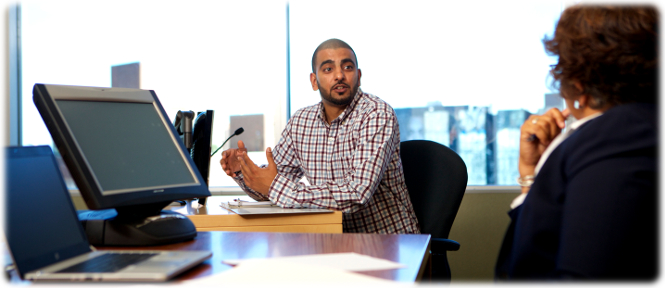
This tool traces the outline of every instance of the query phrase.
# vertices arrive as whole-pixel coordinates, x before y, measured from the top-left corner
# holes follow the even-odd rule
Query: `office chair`
[[[422,233],[432,235],[431,252],[432,271],[431,269],[432,280],[439,281],[450,281],[451,275],[446,252],[459,250],[460,244],[453,240],[447,239],[466,189],[468,177],[466,166],[461,157],[448,147],[435,142],[424,140],[412,140],[400,142],[401,157],[405,180],[417,219]]]

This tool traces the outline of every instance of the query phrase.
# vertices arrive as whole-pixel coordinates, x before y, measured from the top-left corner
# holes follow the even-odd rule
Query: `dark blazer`
[[[509,213],[512,220],[503,242],[496,268],[496,276],[500,279],[526,279],[537,280],[559,278],[620,279],[655,279],[658,270],[657,155],[657,105],[641,104],[626,104],[614,107],[599,117],[582,125],[554,150],[539,172],[523,204]]]

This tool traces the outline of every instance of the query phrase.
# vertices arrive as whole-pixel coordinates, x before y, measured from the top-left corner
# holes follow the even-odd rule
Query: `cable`
[[[235,130],[234,134],[233,134],[225,140],[223,144],[216,149],[211,155],[211,157],[218,151],[234,136],[242,134],[244,131],[245,130],[241,127],[236,130]]]

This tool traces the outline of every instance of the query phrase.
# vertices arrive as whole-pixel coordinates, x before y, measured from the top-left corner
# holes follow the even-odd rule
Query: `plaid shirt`
[[[298,110],[288,123],[280,140],[273,150],[273,157],[279,172],[270,186],[268,198],[244,185],[241,174],[234,178],[239,185],[251,197],[257,200],[270,200],[279,206],[287,208],[324,208],[343,211],[343,232],[370,233],[419,233],[419,229],[404,179],[399,150],[400,137],[397,119],[393,109],[386,103],[377,97],[359,90],[354,99],[338,118],[328,124],[325,120],[323,104],[321,103]],[[311,185],[306,185],[299,181],[304,175]]]

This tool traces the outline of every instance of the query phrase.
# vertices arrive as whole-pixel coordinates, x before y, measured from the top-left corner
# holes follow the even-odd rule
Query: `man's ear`
[[[317,91],[319,89],[317,81],[316,74],[314,73],[310,73],[310,80],[313,90],[313,91]]]
[[[361,81],[360,83],[361,78],[361,74],[362,74],[360,69],[358,69],[358,86],[361,86]]]

